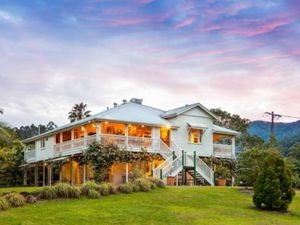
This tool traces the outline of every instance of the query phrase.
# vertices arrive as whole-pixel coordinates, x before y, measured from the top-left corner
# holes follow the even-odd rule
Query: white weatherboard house
[[[69,182],[74,185],[79,185],[93,178],[93,171],[90,165],[79,164],[76,160],[76,156],[82,154],[88,146],[95,141],[113,143],[129,151],[136,152],[146,151],[162,155],[163,160],[155,160],[151,162],[142,162],[118,164],[113,165],[107,174],[107,180],[116,183],[128,181],[128,175],[137,167],[147,176],[152,176],[165,179],[170,176],[176,178],[177,185],[189,183],[214,185],[214,171],[202,159],[206,157],[235,158],[235,137],[240,133],[212,124],[216,116],[199,103],[192,104],[166,111],[143,105],[142,100],[135,98],[97,114],[63,126],[23,141],[26,146],[24,155],[26,162],[24,166],[24,183],[28,184],[31,177],[33,185],[50,185],[57,181]],[[34,176],[29,176],[31,170]],[[57,169],[58,162],[60,166]]]

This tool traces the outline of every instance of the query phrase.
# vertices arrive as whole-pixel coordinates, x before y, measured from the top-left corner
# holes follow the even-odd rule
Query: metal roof
[[[241,135],[241,133],[233,130],[222,127],[215,125],[213,125],[213,133],[229,134],[232,135],[236,136]]]
[[[186,105],[182,107],[176,108],[168,111],[162,114],[162,117],[165,118],[175,117],[194,108],[198,107],[204,111],[209,115],[215,119],[217,119],[217,117],[205,107],[199,103],[193,103],[195,104]]]
[[[27,139],[22,141],[25,143],[31,142],[37,139],[48,136],[59,131],[67,130],[73,127],[85,124],[92,121],[104,121],[117,122],[137,124],[141,124],[155,126],[163,126],[178,127],[166,119],[165,119],[160,116],[165,112],[162,110],[158,109],[148,106],[137,103],[131,102],[128,102],[121,104],[97,114],[91,116],[78,121],[73,122],[59,127],[52,130],[36,136]]]

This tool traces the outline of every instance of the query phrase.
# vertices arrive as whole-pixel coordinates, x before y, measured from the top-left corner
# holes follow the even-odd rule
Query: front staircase
[[[168,148],[169,154],[162,155],[165,159],[165,161],[153,170],[153,176],[162,179],[166,182],[167,176],[176,177],[176,184],[187,185],[191,183],[191,181],[193,185],[209,185],[214,186],[214,173],[212,169],[196,154],[196,152],[192,155],[188,154],[183,150],[175,143],[171,141],[170,146],[163,145],[165,154],[165,148]]]

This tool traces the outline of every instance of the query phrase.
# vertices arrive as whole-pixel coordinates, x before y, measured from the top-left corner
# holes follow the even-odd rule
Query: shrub
[[[107,183],[107,186],[108,184],[110,194],[116,194],[118,191],[117,187],[113,184],[111,183]]]
[[[26,200],[25,199],[21,194],[17,193],[11,193],[4,196],[6,197],[6,198],[9,203],[10,206],[13,207],[20,207],[25,205],[26,204]]]
[[[81,194],[87,196],[90,190],[96,190],[96,191],[98,190],[98,186],[95,182],[91,181],[89,181],[87,182],[81,186],[80,190]]]
[[[7,210],[9,208],[9,204],[8,200],[4,197],[0,197],[0,211]]]
[[[139,186],[140,191],[147,192],[151,190],[151,182],[149,180],[141,178],[142,179],[138,179],[134,181],[134,184],[138,186]]]
[[[103,183],[99,185],[97,189],[99,191],[101,195],[106,196],[110,194],[110,187],[107,183]]]
[[[93,199],[100,198],[100,193],[97,191],[93,189],[89,189],[86,193],[86,197]]]
[[[123,193],[127,193],[126,194],[134,192],[133,191],[133,187],[132,183],[124,183],[126,184],[122,184],[119,186],[119,190]]]
[[[76,198],[80,197],[80,193],[78,189],[76,187],[72,187],[72,186],[66,183],[57,183],[54,187],[56,191],[57,196],[60,198]]]
[[[140,188],[139,183],[138,185],[135,181],[134,183],[132,183],[134,193],[135,192],[139,192],[140,190]]]
[[[42,188],[39,193],[39,197],[42,199],[54,199],[58,197],[57,195],[57,191],[55,187],[52,187],[48,186],[43,188]]]
[[[150,182],[155,184],[157,186],[155,187],[164,188],[165,187],[165,183],[160,179],[156,178],[148,178],[148,179]]]
[[[292,187],[291,173],[289,169],[286,165],[284,160],[280,154],[276,152],[272,151],[272,154],[268,155],[263,161],[259,174],[254,187],[254,192],[253,201],[256,207],[270,210],[285,211],[287,210],[289,204],[290,204],[295,193]]]
[[[36,197],[32,195],[28,195],[24,198],[26,199],[26,203],[36,203],[37,201]]]

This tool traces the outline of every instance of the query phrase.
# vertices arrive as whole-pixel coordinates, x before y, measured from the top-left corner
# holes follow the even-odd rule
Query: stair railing
[[[197,169],[200,170],[200,175],[201,175],[212,185],[214,185],[214,173],[212,169],[199,157],[197,157]]]
[[[157,167],[153,169],[153,177],[160,178],[160,170],[165,167],[173,161],[173,155],[168,158],[162,163]]]
[[[160,169],[160,177],[161,179],[165,179],[168,176],[175,175],[177,174],[173,174],[178,171],[178,172],[182,170],[182,155],[180,155],[171,162],[164,167]]]

